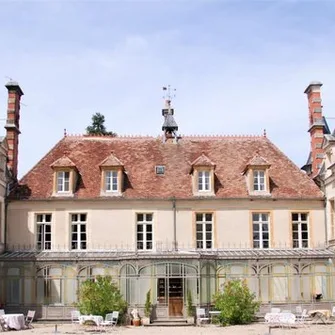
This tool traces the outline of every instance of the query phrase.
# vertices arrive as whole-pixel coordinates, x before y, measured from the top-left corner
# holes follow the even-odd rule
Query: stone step
[[[163,326],[167,327],[184,326],[193,326],[194,324],[187,323],[187,320],[183,318],[168,318],[164,319],[160,319],[152,321],[148,326]]]

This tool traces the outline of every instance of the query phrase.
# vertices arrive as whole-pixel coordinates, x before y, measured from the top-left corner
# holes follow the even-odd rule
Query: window
[[[72,214],[71,217],[71,249],[74,250],[80,250],[87,249],[87,239],[86,226],[87,214]]]
[[[52,215],[50,214],[38,214],[36,218],[37,228],[37,249],[40,250],[50,250],[51,248],[51,221]]]
[[[116,171],[106,171],[105,174],[105,184],[106,192],[118,192],[118,172]]]
[[[265,189],[265,171],[261,170],[254,170],[253,173],[253,187],[254,191],[264,191]]]
[[[47,267],[38,271],[37,276],[36,284],[37,302],[43,304],[58,304],[63,302],[64,290],[64,282],[62,278],[62,268],[51,268]]]
[[[164,175],[165,171],[165,166],[159,165],[155,167],[156,173],[158,175]]]
[[[198,171],[198,191],[210,191],[210,171]]]
[[[269,214],[267,213],[253,213],[252,215],[253,229],[253,248],[269,248]]]
[[[57,192],[70,192],[70,172],[68,171],[61,171],[57,172]]]
[[[145,214],[139,213],[137,215],[137,249],[140,250],[152,250],[153,248],[153,214],[148,214],[150,213]]]
[[[306,213],[292,213],[292,232],[293,248],[307,248],[309,247],[308,236],[308,214]]]
[[[196,245],[197,249],[211,249],[213,245],[213,217],[212,213],[196,213]]]

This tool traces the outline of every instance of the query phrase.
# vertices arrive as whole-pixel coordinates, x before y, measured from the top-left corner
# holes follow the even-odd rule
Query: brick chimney
[[[7,118],[5,127],[6,131],[6,138],[8,145],[8,158],[7,165],[12,174],[12,177],[16,179],[18,172],[18,148],[20,129],[19,125],[20,113],[20,100],[22,95],[24,94],[17,82],[11,81],[5,85],[8,90],[8,97]]]
[[[307,87],[304,92],[307,96],[308,100],[309,116],[309,130],[311,142],[310,156],[308,161],[306,165],[310,167],[306,170],[308,174],[312,177],[316,176],[318,173],[322,163],[324,153],[322,147],[323,138],[325,129],[327,126],[323,117],[322,112],[321,87],[323,84],[317,81],[312,81]]]

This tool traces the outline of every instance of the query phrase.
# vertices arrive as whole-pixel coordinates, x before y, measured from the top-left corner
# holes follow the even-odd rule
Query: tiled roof
[[[123,165],[122,163],[113,153],[111,154],[99,164],[99,166],[112,167],[124,166]]]
[[[62,157],[64,152],[75,165],[80,176],[74,195],[74,199],[84,199],[101,198],[101,173],[100,168],[101,160],[112,152],[123,164],[125,171],[125,182],[122,197],[128,199],[168,199],[172,197],[187,199],[193,198],[192,186],[191,163],[203,153],[208,159],[216,164],[215,177],[215,198],[250,198],[245,176],[240,173],[256,151],[271,165],[269,169],[271,198],[322,198],[323,194],[311,179],[287,158],[268,138],[261,136],[197,136],[181,137],[177,143],[163,142],[161,137],[120,137],[68,136],[61,140],[21,180],[20,185],[12,196],[27,199],[45,199],[52,198],[53,186],[53,171],[51,165]],[[155,165],[165,165],[165,173],[162,177],[155,174]]]

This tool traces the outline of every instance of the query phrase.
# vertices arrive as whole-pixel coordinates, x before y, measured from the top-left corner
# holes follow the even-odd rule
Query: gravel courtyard
[[[185,326],[187,327],[132,327],[134,326],[118,327],[108,332],[111,334],[138,335],[152,335],[156,334],[165,335],[197,335],[226,334],[232,335],[236,334],[247,335],[264,335],[269,333],[269,327],[263,323],[255,323],[250,325],[244,326],[218,327],[219,326],[206,325],[199,327]],[[280,328],[271,329],[271,334],[286,335],[302,335],[335,334],[335,324],[329,324],[325,325],[309,325],[305,327],[297,329],[278,329]],[[100,332],[74,325],[68,324],[57,324],[57,334],[99,334],[105,332]],[[35,324],[33,329],[16,331],[12,334],[55,334],[55,324]]]

